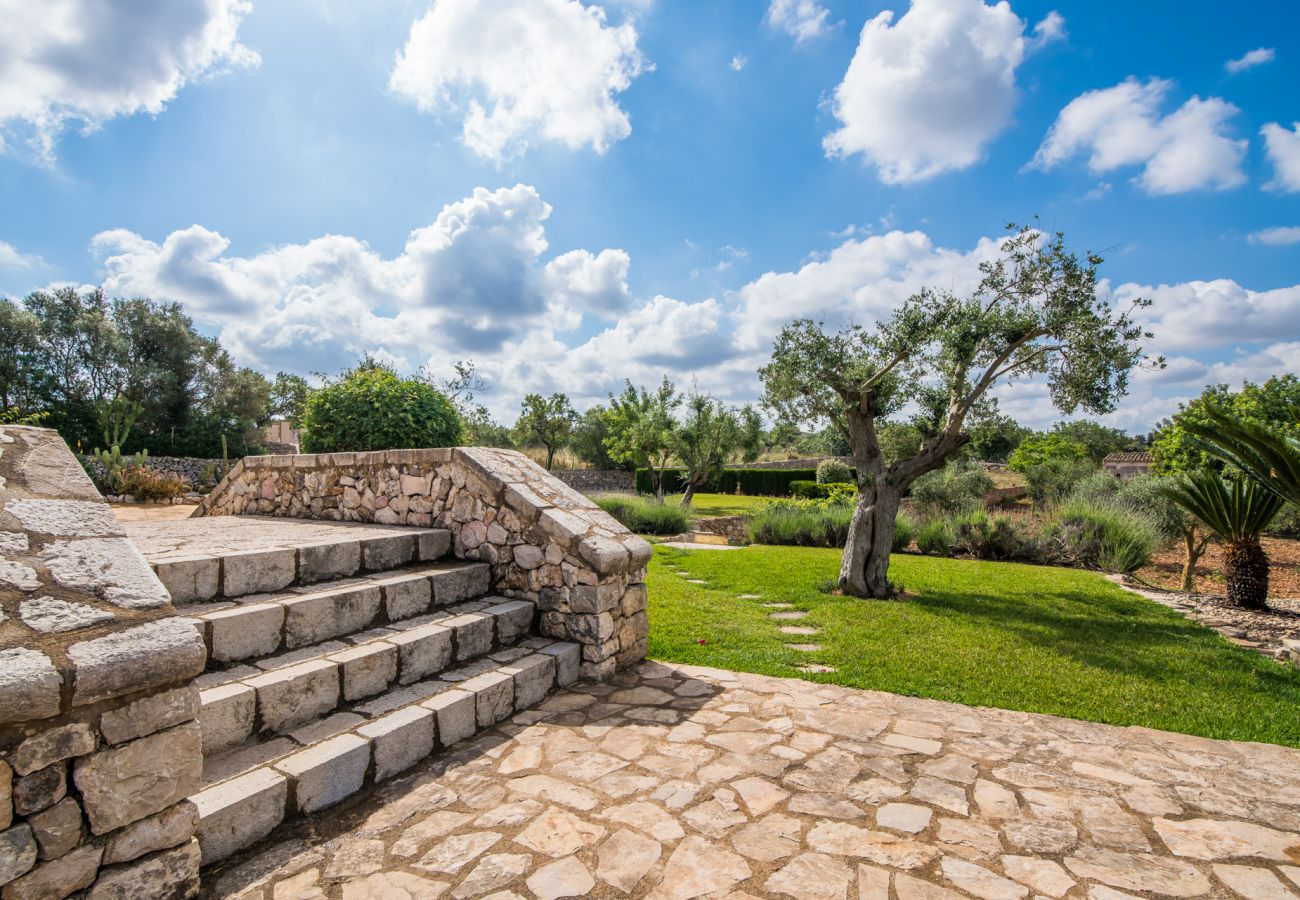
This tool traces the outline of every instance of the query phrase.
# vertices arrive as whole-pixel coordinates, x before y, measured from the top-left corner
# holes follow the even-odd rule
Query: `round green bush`
[[[446,447],[459,445],[463,427],[460,415],[446,397],[427,383],[414,378],[402,378],[390,369],[379,367],[352,370],[340,380],[312,393],[307,401],[300,421],[301,449],[307,453]]]
[[[854,471],[850,466],[838,459],[829,458],[820,461],[816,469],[816,483],[824,484],[854,483],[856,479]]]

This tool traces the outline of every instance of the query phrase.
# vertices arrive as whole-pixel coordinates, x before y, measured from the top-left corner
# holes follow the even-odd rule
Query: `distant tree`
[[[461,442],[462,426],[460,416],[451,402],[424,379],[399,377],[391,367],[366,358],[355,368],[344,372],[341,377],[313,392],[308,399],[301,420],[302,451],[309,453],[362,451],[456,446]]]
[[[288,421],[291,427],[297,427],[307,400],[312,390],[306,379],[301,376],[281,371],[277,373],[271,388],[270,412],[272,416]]]
[[[1012,417],[995,412],[970,426],[971,441],[968,447],[971,456],[980,460],[1004,462],[1026,437],[1033,432],[1017,423]]]
[[[832,334],[813,321],[799,320],[785,327],[775,340],[771,362],[759,371],[765,387],[764,403],[780,417],[792,421],[829,421],[851,445],[860,489],[841,564],[839,586],[847,595],[888,598],[895,592],[888,578],[889,557],[901,496],[917,477],[938,468],[969,441],[966,418],[995,385],[1030,377],[1044,379],[1056,408],[1068,414],[1080,408],[1097,414],[1109,412],[1127,389],[1129,372],[1144,359],[1139,343],[1146,336],[1129,311],[1116,312],[1097,293],[1098,256],[1079,258],[1066,248],[1062,234],[1044,235],[1026,228],[1017,230],[1002,244],[999,258],[980,265],[984,278],[968,298],[926,289],[908,299],[890,318],[870,329],[853,326]],[[937,390],[946,398],[945,411],[917,454],[887,465],[879,443],[879,423],[909,400]]]
[[[1014,471],[1026,472],[1032,467],[1046,464],[1070,462],[1082,462],[1091,460],[1091,456],[1086,446],[1078,441],[1058,433],[1050,432],[1033,434],[1024,439],[1008,459],[1008,467]]]
[[[921,430],[914,424],[885,422],[878,428],[878,438],[882,455],[886,464],[891,464],[901,459],[913,456],[920,452],[922,441]]]
[[[605,440],[610,436],[609,411],[605,406],[599,404],[592,407],[582,414],[575,423],[570,441],[571,450],[579,459],[595,469],[608,470],[619,468],[620,464],[611,457]]]
[[[520,416],[515,425],[515,432],[521,444],[542,446],[546,451],[545,468],[551,470],[556,452],[568,443],[574,423],[577,417],[566,394],[555,393],[545,398],[533,392],[524,397]]]
[[[762,450],[762,420],[750,405],[736,410],[707,394],[692,393],[685,398],[685,416],[673,434],[673,452],[684,468],[684,492],[680,507],[688,509],[695,494],[706,484],[721,472],[727,463],[737,456],[746,461],[754,461]]]
[[[643,387],[638,389],[628,381],[621,395],[610,395],[610,408],[607,418],[609,433],[605,440],[610,456],[619,463],[648,469],[653,492],[661,503],[664,498],[664,472],[674,452],[677,425],[675,415],[683,400],[666,376],[653,394]]]
[[[1291,415],[1291,408],[1300,406],[1300,377],[1292,373],[1271,377],[1261,384],[1245,382],[1240,390],[1233,391],[1225,384],[1206,387],[1199,397],[1187,404],[1180,404],[1179,410],[1174,416],[1159,423],[1153,435],[1151,449],[1156,473],[1167,474],[1197,471],[1204,468],[1223,470],[1225,461],[1211,452],[1189,431],[1188,426],[1204,426],[1210,424],[1212,412],[1220,413],[1234,421],[1263,427],[1284,436],[1300,438],[1300,423]]]
[[[1105,426],[1092,420],[1083,419],[1065,422],[1057,422],[1053,427],[1052,433],[1061,435],[1082,445],[1087,449],[1089,457],[1098,465],[1109,454],[1118,452],[1135,450],[1142,446],[1142,441],[1129,435],[1121,429]]]

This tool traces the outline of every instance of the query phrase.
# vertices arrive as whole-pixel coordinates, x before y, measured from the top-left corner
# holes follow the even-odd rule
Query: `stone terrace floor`
[[[118,517],[128,535],[151,563],[187,556],[212,556],[244,551],[280,549],[367,537],[409,533],[409,529],[402,526],[251,516],[226,516],[172,519],[159,512],[149,516],[129,516],[118,512]],[[161,506],[159,511],[168,511],[179,507]]]
[[[1135,896],[1284,898],[1300,896],[1300,752],[1268,745],[1236,743],[930,701],[813,683],[650,662],[612,684],[579,683],[455,752],[430,761],[365,798],[325,813],[204,875],[207,895],[265,900],[472,897],[773,897],[923,900],[1061,897],[1107,900]]]

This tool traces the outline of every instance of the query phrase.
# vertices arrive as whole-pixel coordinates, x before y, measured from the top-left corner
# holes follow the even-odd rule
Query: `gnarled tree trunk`
[[[851,521],[840,569],[839,587],[847,595],[877,599],[889,598],[893,593],[888,577],[888,567],[895,531],[895,520],[901,500],[900,492],[892,487],[868,486],[861,488]]]

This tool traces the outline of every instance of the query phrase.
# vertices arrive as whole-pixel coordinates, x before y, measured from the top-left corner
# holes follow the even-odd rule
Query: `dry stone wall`
[[[205,647],[195,628],[176,616],[168,595],[58,434],[48,429],[0,426],[0,898],[65,897],[84,890],[86,898],[192,896],[198,889],[197,811],[186,798],[201,785],[202,759],[197,714],[200,700],[191,680],[204,668]]]
[[[263,515],[443,527],[452,531],[454,555],[491,564],[495,593],[531,600],[538,606],[542,634],[582,644],[584,677],[603,678],[645,657],[647,632],[645,570],[652,548],[582,495],[518,452],[485,447],[245,457],[202,502],[195,515]]]

